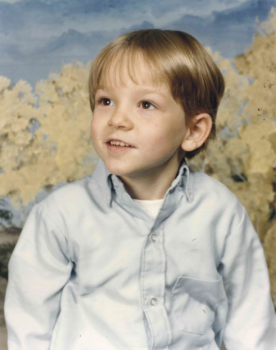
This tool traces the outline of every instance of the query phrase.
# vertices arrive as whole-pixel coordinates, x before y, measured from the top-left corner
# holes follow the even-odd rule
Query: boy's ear
[[[202,146],[202,145],[208,137],[211,131],[212,127],[212,119],[210,115],[206,113],[202,113],[193,117],[191,121],[190,120],[190,125],[191,126],[187,127],[185,138],[182,143],[181,146],[184,151],[188,151],[189,152],[194,150]]]

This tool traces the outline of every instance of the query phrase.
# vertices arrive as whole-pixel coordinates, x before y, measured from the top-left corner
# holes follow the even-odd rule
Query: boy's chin
[[[104,161],[107,168],[109,172],[117,176],[126,176],[131,175],[133,169],[129,169],[131,168],[127,166],[122,164],[114,164],[113,160],[112,162],[107,161],[107,162]]]

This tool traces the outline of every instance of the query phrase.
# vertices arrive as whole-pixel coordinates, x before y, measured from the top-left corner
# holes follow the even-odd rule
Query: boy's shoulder
[[[80,179],[64,185],[56,189],[45,198],[37,204],[44,210],[49,213],[55,212],[59,209],[63,208],[67,210],[72,210],[73,212],[79,208],[81,204],[85,204],[90,199],[93,192],[98,187],[96,182],[93,179],[92,174],[89,174]]]
[[[207,193],[212,196],[220,196],[218,197],[224,196],[222,197],[228,200],[236,200],[237,198],[235,194],[224,184],[220,181],[213,177],[207,174],[202,172],[192,171],[190,169],[190,175],[193,179],[193,188],[196,194],[198,192],[203,193]]]
[[[207,205],[212,205],[214,209],[214,207],[218,207],[229,212],[232,212],[236,214],[239,213],[240,219],[242,216],[243,208],[242,204],[236,195],[224,184],[222,182],[207,174],[202,172],[190,171],[190,175],[192,179],[193,185],[193,195],[195,200]]]

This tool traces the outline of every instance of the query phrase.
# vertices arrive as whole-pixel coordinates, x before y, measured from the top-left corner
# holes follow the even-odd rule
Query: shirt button
[[[158,302],[159,301],[155,298],[152,298],[150,302],[152,304],[150,305],[156,306]]]
[[[109,202],[110,201],[110,197],[108,196],[106,196],[106,202]]]
[[[157,240],[157,238],[155,234],[151,234],[151,238],[152,242],[156,242]]]

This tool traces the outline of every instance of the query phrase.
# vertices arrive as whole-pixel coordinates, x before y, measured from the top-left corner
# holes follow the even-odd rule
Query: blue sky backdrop
[[[256,16],[261,21],[265,20],[272,6],[276,7],[276,0],[149,0],[141,0],[137,1],[129,0],[0,0],[0,74],[9,78],[13,84],[22,79],[26,80],[33,86],[41,79],[47,79],[50,72],[58,73],[64,64],[80,61],[85,64],[89,61],[93,60],[96,55],[106,44],[119,35],[133,30],[149,28],[155,28],[185,31],[195,36],[205,47],[210,46],[213,51],[218,51],[227,59],[243,53],[245,48],[252,43],[253,36],[256,31]]]

